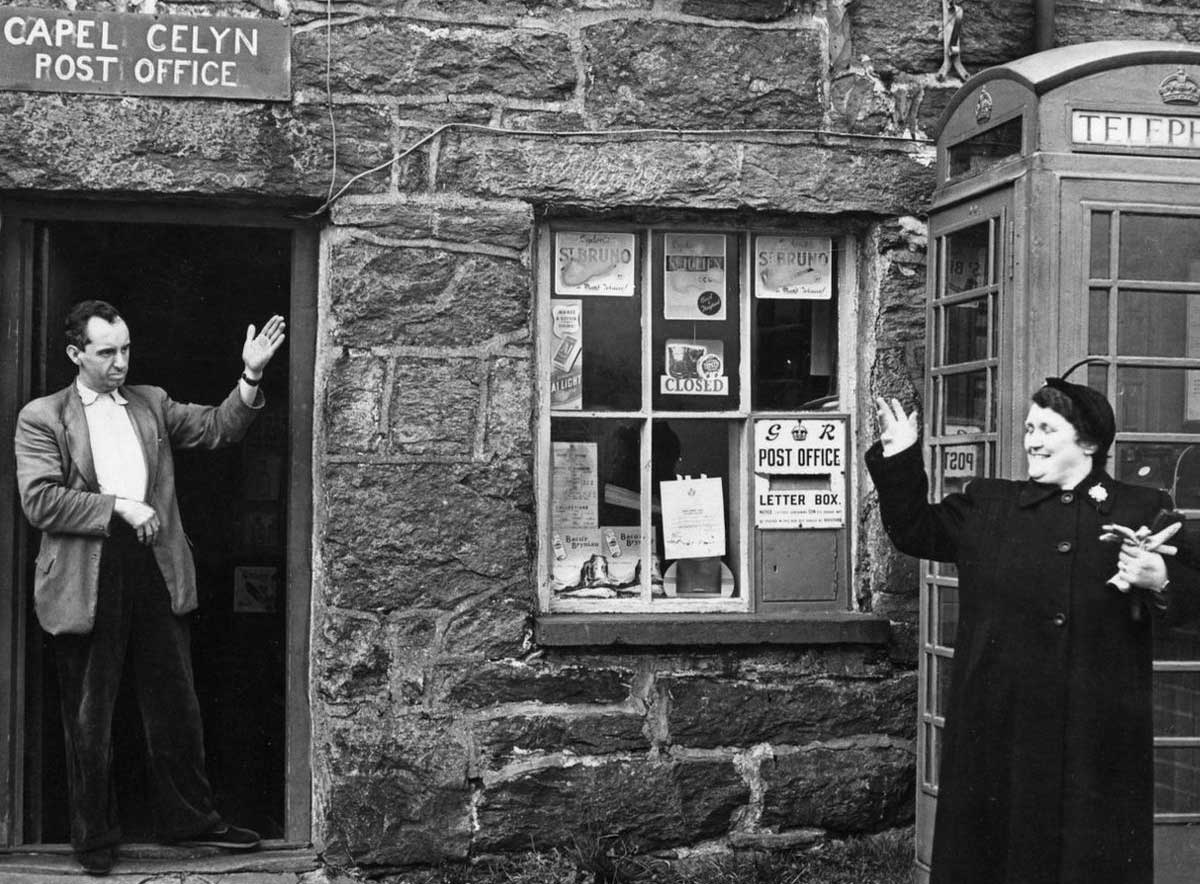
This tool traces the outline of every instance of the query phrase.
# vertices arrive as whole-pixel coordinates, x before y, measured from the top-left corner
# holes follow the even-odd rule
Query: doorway
[[[216,404],[229,394],[241,370],[240,352],[247,324],[261,325],[274,312],[288,317],[288,340],[269,366],[262,385],[267,403],[240,444],[216,451],[175,451],[176,487],[182,518],[196,564],[199,609],[189,616],[196,688],[204,720],[207,769],[219,813],[276,841],[308,842],[306,652],[311,474],[306,439],[311,436],[311,391],[298,382],[306,370],[311,379],[311,307],[315,265],[314,235],[289,224],[229,224],[227,215],[149,214],[144,221],[122,213],[83,217],[53,216],[23,218],[18,243],[5,236],[6,301],[18,282],[26,318],[13,406],[72,382],[75,370],[63,354],[62,323],[69,306],[88,297],[115,303],[130,326],[132,346],[130,383],[162,386],[175,401]],[[8,688],[10,744],[17,750],[7,761],[14,802],[6,842],[12,844],[51,844],[69,841],[61,723],[52,649],[32,613],[32,566],[39,538],[16,511],[12,517],[15,542],[13,598],[4,601],[18,659]],[[153,840],[139,715],[127,675],[114,720],[114,773],[125,841]],[[20,249],[19,269],[14,273],[12,247]],[[167,216],[199,223],[168,223]]]

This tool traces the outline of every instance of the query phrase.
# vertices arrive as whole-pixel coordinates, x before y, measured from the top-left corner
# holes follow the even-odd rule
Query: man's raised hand
[[[917,442],[918,434],[917,411],[906,415],[902,405],[898,399],[894,398],[889,402],[878,396],[876,400],[879,425],[879,438],[886,458],[909,448]]]
[[[253,378],[259,377],[266,366],[285,339],[285,322],[282,316],[274,314],[263,326],[262,330],[256,334],[256,330],[253,324],[248,326],[242,353],[243,363],[248,374]]]

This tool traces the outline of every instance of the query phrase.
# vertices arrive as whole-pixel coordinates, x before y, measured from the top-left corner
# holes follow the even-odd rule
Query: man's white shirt
[[[83,402],[90,437],[92,456],[101,493],[141,502],[145,501],[148,474],[142,445],[127,409],[127,400],[117,391],[101,394],[90,389],[77,378],[76,385]]]

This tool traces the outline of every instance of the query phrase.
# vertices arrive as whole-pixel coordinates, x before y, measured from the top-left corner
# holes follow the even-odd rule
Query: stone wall
[[[958,82],[941,80],[940,0],[352,0],[169,4],[145,0],[140,11],[277,16],[293,27],[293,100],[284,104],[0,93],[0,189],[96,196],[192,196],[239,204],[317,207],[338,192],[321,225],[312,658],[314,837],[331,862],[383,868],[569,843],[581,833],[622,838],[635,851],[796,843],[907,824],[912,819],[916,701],[915,566],[889,551],[866,480],[859,484],[855,603],[894,621],[891,646],[558,651],[533,644],[533,231],[536,218],[570,212],[782,223],[827,219],[857,232],[859,326],[856,412],[868,416],[874,394],[916,399],[923,388],[925,239],[922,215],[933,187],[931,134]],[[1058,41],[1142,36],[1190,40],[1200,12],[1131,0],[1059,0]],[[972,0],[964,24],[963,61],[971,72],[1032,50],[1032,2]],[[859,421],[858,452],[870,441],[871,421]]]

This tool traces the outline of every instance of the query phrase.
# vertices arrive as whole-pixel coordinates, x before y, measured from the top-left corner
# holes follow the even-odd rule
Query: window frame
[[[856,428],[853,415],[857,384],[858,323],[857,304],[858,238],[850,227],[825,220],[782,225],[752,226],[682,218],[637,222],[621,219],[596,221],[557,216],[538,223],[535,236],[534,361],[535,417],[534,477],[536,508],[535,574],[538,594],[537,640],[556,644],[623,643],[667,643],[668,635],[658,628],[665,619],[676,624],[694,622],[706,642],[777,641],[887,641],[887,620],[855,612],[853,595],[858,479],[855,458]],[[730,528],[727,559],[734,558],[737,596],[729,599],[647,600],[552,600],[549,556],[551,509],[551,420],[577,418],[637,420],[643,424],[642,445],[649,445],[648,432],[655,419],[722,420],[732,424],[728,500]],[[653,249],[657,236],[664,233],[722,233],[738,241],[737,291],[740,326],[739,407],[725,410],[655,410],[649,393],[636,411],[553,411],[550,404],[549,349],[553,290],[555,234],[561,231],[634,233],[640,262],[636,271],[642,299],[642,388],[652,394],[653,270],[660,257]],[[848,450],[846,467],[845,584],[835,599],[764,605],[755,579],[757,570],[753,520],[753,472],[748,453],[753,446],[753,420],[813,415],[845,417]],[[754,410],[752,396],[754,324],[752,271],[755,236],[829,236],[838,259],[835,278],[836,308],[833,331],[837,342],[835,387],[841,411]],[[711,626],[746,621],[803,624],[800,628],[744,632]],[[644,545],[653,531],[649,498],[642,501],[641,521]],[[643,484],[649,471],[643,466]]]

